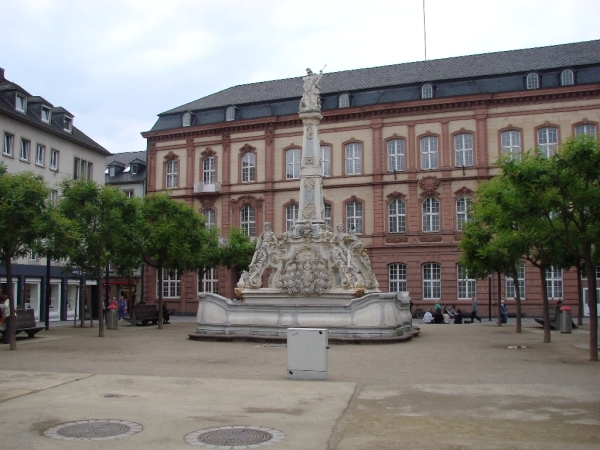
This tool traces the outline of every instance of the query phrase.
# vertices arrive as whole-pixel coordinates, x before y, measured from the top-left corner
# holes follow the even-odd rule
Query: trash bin
[[[118,310],[114,309],[109,309],[107,312],[107,329],[112,330],[116,330],[118,327]]]
[[[560,314],[560,332],[563,333],[571,333],[572,331],[572,312],[569,308],[569,310],[563,309]]]

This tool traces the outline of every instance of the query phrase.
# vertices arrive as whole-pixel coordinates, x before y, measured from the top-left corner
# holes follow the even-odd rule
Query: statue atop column
[[[319,82],[323,75],[322,70],[317,74],[313,73],[311,69],[306,68],[307,75],[303,78],[304,82],[303,86],[304,88],[304,93],[301,100],[299,110],[300,112],[309,111],[320,111],[321,107],[320,96],[320,89]]]

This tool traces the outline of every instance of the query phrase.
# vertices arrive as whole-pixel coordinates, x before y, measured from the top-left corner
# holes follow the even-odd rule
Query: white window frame
[[[596,126],[593,124],[580,124],[575,127],[575,136],[586,135],[593,136],[591,137],[596,137],[597,133],[596,132]]]
[[[457,267],[457,279],[458,299],[470,299],[476,297],[476,279],[470,277],[468,271],[464,265],[458,264]]]
[[[539,77],[537,73],[532,72],[527,75],[526,80],[526,89],[538,89],[539,87]]]
[[[171,160],[167,162],[165,167],[166,177],[166,188],[178,188],[178,178],[179,160]]]
[[[17,93],[15,99],[15,109],[20,112],[25,113],[26,113],[27,109],[27,97],[21,94]]]
[[[423,279],[423,299],[432,300],[441,298],[441,265],[437,263],[427,263],[423,265],[422,273]]]
[[[392,139],[387,141],[388,169],[388,171],[393,172],[399,172],[404,171],[405,163],[405,144],[404,139]]]
[[[472,205],[472,199],[467,196],[460,196],[456,202],[456,211],[457,231],[463,231],[464,225],[472,220],[469,213],[471,209]]]
[[[211,293],[218,294],[218,268],[209,268],[211,269],[206,269],[203,276],[200,280],[202,284],[202,291]]]
[[[37,144],[36,149],[36,155],[35,164],[38,166],[44,167],[45,159],[45,146],[40,144]]]
[[[320,153],[322,172],[323,177],[331,177],[331,146],[320,146]]]
[[[19,159],[22,161],[29,162],[30,158],[30,153],[31,141],[27,139],[21,138],[21,143]]]
[[[362,172],[362,145],[356,142],[345,144],[345,161],[346,175],[360,175]]]
[[[299,214],[299,205],[297,204],[290,204],[285,207],[286,218],[286,231],[289,231],[298,220]]]
[[[427,83],[422,86],[421,91],[421,98],[424,99],[428,99],[433,98],[433,87],[431,84]]]
[[[440,232],[440,203],[435,197],[429,197],[422,201],[422,231],[426,233]]]
[[[113,177],[116,176],[116,166],[109,166],[109,177]]]
[[[563,299],[563,269],[552,266],[546,270],[546,285],[547,289],[548,299]]]
[[[206,209],[201,212],[205,219],[205,225],[208,229],[209,228],[216,226],[216,213],[214,209]]]
[[[163,298],[181,298],[181,280],[176,271],[171,274],[170,275],[166,268],[163,268]],[[158,298],[159,290],[159,282],[158,271],[157,269],[156,286],[156,292]]]
[[[349,94],[345,93],[344,93],[339,96],[338,107],[341,108],[348,108],[350,105],[350,101]]]
[[[561,86],[567,86],[574,85],[575,78],[574,76],[574,72],[570,69],[566,69],[561,72]]]
[[[240,227],[246,236],[256,236],[256,216],[255,209],[250,205],[244,205],[240,210]]]
[[[72,133],[73,122],[73,118],[68,116],[65,116],[63,122],[64,126],[63,127],[64,131],[66,131],[70,133]]]
[[[59,151],[55,149],[51,149],[50,156],[49,170],[58,171],[59,165]]]
[[[226,121],[231,121],[235,120],[235,107],[233,106],[229,106],[226,110]]]
[[[514,160],[519,161],[521,157],[521,132],[518,130],[508,130],[501,132],[501,136],[502,156],[509,157]]]
[[[203,182],[206,184],[214,184],[216,181],[216,158],[213,156],[207,156],[203,161]]]
[[[84,160],[76,157],[74,159],[74,171],[73,176],[75,180],[82,179],[88,181],[92,181],[93,177],[93,163]]]
[[[537,141],[538,147],[542,155],[548,158],[555,154],[558,148],[558,129],[555,127],[544,127],[537,130]]]
[[[395,198],[390,201],[388,205],[389,229],[389,233],[406,233],[406,205],[404,201],[398,198]]]
[[[191,113],[189,112],[185,112],[182,117],[182,127],[189,127],[191,123]]]
[[[473,149],[473,135],[469,133],[462,133],[454,136],[455,160],[455,167],[472,167],[474,164],[473,158],[474,154]]]
[[[50,192],[50,200],[52,204],[56,204],[57,200],[58,202],[59,195],[59,191],[54,189],[53,188]]]
[[[517,268],[518,282],[520,294],[520,298],[523,299],[525,298],[525,264],[521,262],[522,263],[517,264]],[[516,298],[516,294],[515,285],[513,278],[509,275],[505,276],[506,284],[506,299],[512,299]]]
[[[438,167],[438,154],[439,144],[437,136],[427,136],[420,139],[421,170],[436,170]]]
[[[325,202],[323,207],[323,211],[324,215],[323,219],[325,222],[325,224],[331,228],[332,226],[332,207],[331,203]]]
[[[14,135],[10,133],[6,132],[4,133],[3,150],[3,155],[11,157],[13,157],[14,151]]]
[[[295,179],[301,178],[300,177],[301,149],[297,148],[294,148],[285,150],[286,164],[286,180]]]
[[[40,116],[41,121],[45,122],[46,123],[50,123],[51,121],[51,108],[46,106],[42,105],[41,110],[41,118]]]
[[[251,152],[247,152],[243,154],[241,159],[242,165],[242,182],[256,182],[256,155]]]
[[[363,206],[361,202],[357,201],[351,201],[346,203],[346,229],[349,231],[354,229],[355,233],[359,235],[363,233]]]
[[[123,190],[124,195],[128,198],[133,198],[135,197],[135,193],[133,189],[128,189],[130,190]]]
[[[407,291],[407,284],[406,265],[399,263],[389,264],[388,268],[389,288],[389,292],[403,292]]]
[[[139,171],[139,164],[130,164],[130,170],[132,175],[137,175]]]

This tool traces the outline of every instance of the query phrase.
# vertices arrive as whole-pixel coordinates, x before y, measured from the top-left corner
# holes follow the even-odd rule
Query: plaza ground
[[[195,331],[194,318],[175,318],[161,331],[156,326],[136,327],[120,324],[119,330],[106,330],[106,338],[97,338],[98,328],[79,328],[51,323],[51,330],[39,332],[35,339],[19,339],[16,352],[0,346],[0,449],[190,449],[183,436],[201,429],[239,425],[273,428],[285,434],[285,439],[267,448],[278,449],[486,449],[596,449],[600,447],[600,363],[588,362],[588,326],[568,334],[552,332],[552,344],[542,344],[542,329],[531,320],[525,320],[523,334],[515,334],[514,321],[501,327],[484,319],[482,324],[452,325],[421,325],[421,334],[407,343],[380,345],[332,345],[329,351],[328,381],[293,381],[285,379],[286,353],[285,345],[250,342],[191,341],[186,337]],[[108,441],[65,441],[44,437],[43,430],[60,423],[90,419],[116,419],[138,423],[144,428],[139,434]]]

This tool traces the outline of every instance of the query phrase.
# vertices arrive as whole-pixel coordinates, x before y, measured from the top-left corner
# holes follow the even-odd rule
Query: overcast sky
[[[0,0],[0,67],[4,68],[6,78],[17,83],[33,95],[40,95],[56,106],[62,106],[75,115],[75,125],[113,153],[144,150],[146,145],[139,132],[150,130],[157,114],[234,85],[303,75],[306,66],[318,71],[327,63],[326,72],[424,60],[422,0],[302,1],[274,0]],[[440,58],[600,39],[600,0],[454,0],[426,0],[427,60]]]

